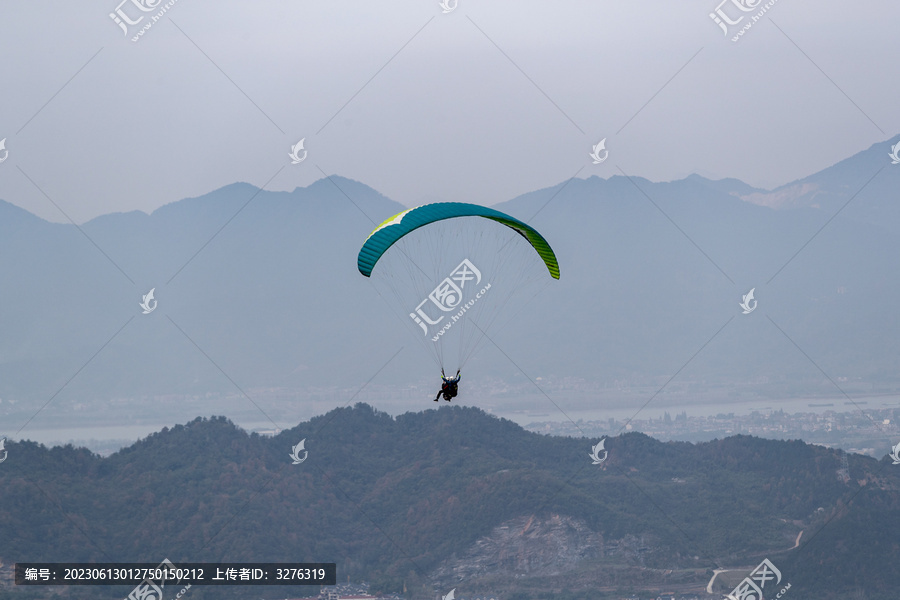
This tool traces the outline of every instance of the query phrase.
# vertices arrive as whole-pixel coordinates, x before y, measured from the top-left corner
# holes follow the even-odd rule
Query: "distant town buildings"
[[[858,410],[851,412],[838,412],[833,410],[788,414],[781,410],[755,411],[747,415],[724,414],[702,417],[690,417],[683,411],[673,418],[667,412],[662,418],[635,419],[627,423],[614,419],[591,421],[578,420],[577,425],[567,421],[534,422],[526,426],[527,430],[544,434],[580,437],[584,435],[590,437],[613,436],[630,431],[641,432],[662,441],[680,441],[699,442],[741,434],[770,439],[800,439],[806,442],[833,448],[840,448],[847,452],[882,458],[889,450],[888,443],[900,436],[900,408]]]
[[[397,594],[377,595],[369,595],[369,583],[348,583],[350,582],[329,586],[322,586],[319,595],[311,598],[295,599],[287,599],[290,600],[402,600],[402,596]]]

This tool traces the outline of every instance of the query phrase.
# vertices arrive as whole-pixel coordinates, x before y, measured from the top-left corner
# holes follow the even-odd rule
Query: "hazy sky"
[[[668,181],[696,172],[712,178],[735,177],[766,189],[806,176],[900,132],[900,70],[898,54],[900,1],[779,0],[735,43],[730,37],[766,4],[757,0],[727,0],[720,8],[729,19],[745,18],[725,35],[709,16],[720,0],[617,2],[602,0],[558,2],[462,0],[446,15],[437,0],[378,2],[305,0],[258,2],[178,0],[134,43],[131,38],[165,6],[157,0],[6,2],[0,7],[0,136],[10,154],[0,165],[0,197],[49,220],[82,222],[105,212],[147,210],[241,180],[272,190],[291,190],[332,173],[356,179],[407,205],[438,199],[491,204],[577,176],[627,174]],[[604,137],[610,158],[594,166],[588,152]],[[287,153],[303,137],[308,156],[293,166]],[[108,16],[118,8],[127,19],[142,21],[123,30]],[[739,3],[760,5],[745,13]],[[142,13],[139,3],[157,7]]]

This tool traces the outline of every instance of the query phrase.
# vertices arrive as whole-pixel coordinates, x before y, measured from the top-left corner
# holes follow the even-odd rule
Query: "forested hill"
[[[607,461],[592,466],[589,453],[598,440],[541,436],[475,408],[449,407],[392,417],[362,404],[329,412],[271,438],[248,434],[223,418],[199,419],[155,434],[105,459],[72,446],[49,449],[31,442],[7,443],[8,459],[0,465],[0,559],[5,564],[30,561],[82,561],[149,562],[286,561],[337,562],[339,580],[369,580],[384,588],[449,580],[440,567],[469,559],[486,563],[485,574],[511,581],[518,566],[479,558],[479,543],[520,518],[566,519],[583,525],[599,542],[583,554],[583,567],[617,560],[636,584],[668,569],[692,572],[705,583],[712,569],[752,566],[768,556],[804,597],[839,598],[850,581],[871,593],[900,587],[896,558],[900,553],[900,467],[861,456],[849,456],[849,480],[840,478],[841,454],[822,447],[742,436],[698,444],[662,442],[634,432],[606,440]],[[290,450],[304,438],[308,459],[292,465]],[[642,539],[638,554],[617,553],[631,539]],[[65,597],[79,597],[77,593],[112,594],[112,589],[80,588]],[[200,588],[190,594],[205,599],[208,589],[223,597],[223,589]],[[529,552],[523,529],[517,552]],[[790,550],[800,531],[804,531],[799,549]],[[606,575],[596,570],[598,588]]]

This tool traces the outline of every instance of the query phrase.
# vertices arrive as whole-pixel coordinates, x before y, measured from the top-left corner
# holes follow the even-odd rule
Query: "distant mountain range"
[[[657,441],[636,432],[606,439],[602,464],[594,465],[589,455],[597,440],[542,436],[474,408],[449,407],[393,417],[360,404],[327,412],[271,438],[249,435],[222,418],[202,419],[160,431],[105,459],[71,446],[48,449],[31,442],[7,443],[8,458],[0,467],[0,564],[36,561],[197,562],[335,561],[339,581],[369,581],[380,591],[408,591],[414,598],[434,598],[433,590],[457,588],[464,597],[481,590],[502,598],[617,598],[648,590],[703,591],[718,568],[714,590],[720,598],[766,557],[776,565],[798,599],[888,598],[900,585],[896,546],[900,530],[900,468],[882,460],[852,455],[796,441],[774,441],[742,436],[698,444]],[[125,597],[128,589],[84,587],[62,593],[65,598]],[[247,598],[246,589],[197,588],[196,598]],[[302,439],[308,452],[302,464],[292,464],[290,449]],[[298,591],[266,589],[267,597],[298,596]],[[59,588],[39,588],[38,598],[47,598]],[[20,597],[0,587],[1,600]]]
[[[853,392],[900,388],[900,260],[900,165],[891,165],[888,153],[896,139],[878,144],[819,173],[769,192],[732,180],[711,181],[698,176],[661,184],[634,177],[576,179],[493,206],[537,227],[556,250],[563,274],[493,339],[509,358],[489,344],[469,367],[469,376],[523,382],[517,366],[548,389],[577,380],[590,387],[660,386],[678,372],[678,383],[702,385],[751,385],[784,393],[837,393],[835,382]],[[356,268],[356,254],[374,225],[405,208],[359,182],[333,176],[292,192],[269,192],[241,183],[167,205],[149,215],[139,212],[108,214],[79,226],[49,223],[0,200],[0,398],[44,402],[62,388],[65,401],[215,392],[259,388],[293,389],[362,384],[402,346],[405,353],[377,379],[383,385],[408,386],[435,369]],[[745,316],[737,304],[752,287],[759,309]],[[158,310],[145,316],[137,304],[154,287]]]

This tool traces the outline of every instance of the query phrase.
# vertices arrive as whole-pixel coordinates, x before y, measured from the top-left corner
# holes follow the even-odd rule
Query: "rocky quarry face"
[[[608,557],[633,566],[643,566],[643,554],[649,551],[648,536],[628,535],[619,540],[605,540],[602,534],[591,531],[585,522],[563,515],[555,515],[542,519],[532,515],[515,518],[494,528],[489,535],[481,538],[461,557],[455,557],[441,565],[433,574],[434,579],[449,582],[495,576],[522,577],[553,577],[576,570],[583,561]]]

